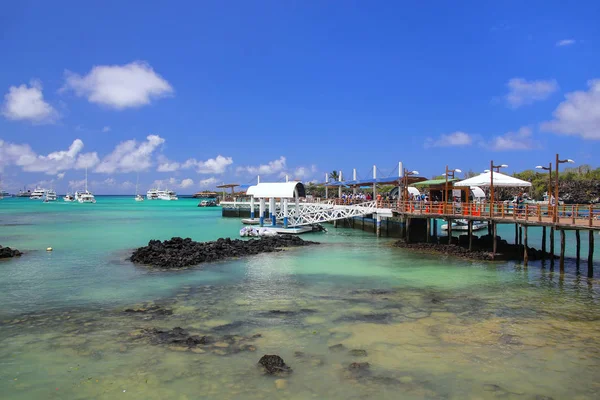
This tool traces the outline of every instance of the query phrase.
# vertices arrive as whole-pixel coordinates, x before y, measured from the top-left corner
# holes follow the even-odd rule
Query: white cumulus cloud
[[[193,185],[194,183],[194,181],[192,179],[188,178],[187,179],[183,179],[180,184],[180,187],[183,188],[187,188]]]
[[[124,65],[110,65],[94,66],[88,74],[82,76],[78,74],[67,71],[65,84],[62,90],[72,90],[77,96],[86,97],[89,102],[102,105],[119,110],[144,106],[150,104],[152,100],[171,95],[174,90],[168,82],[153,70],[151,66],[144,62],[137,61]]]
[[[536,147],[534,142],[532,139],[532,130],[528,127],[521,127],[517,132],[508,132],[501,136],[497,136],[492,139],[491,146],[492,149],[497,151],[520,150],[528,150]]]
[[[472,144],[474,140],[473,136],[467,133],[459,131],[448,134],[443,134],[437,139],[428,138],[425,143],[425,147],[446,147],[463,146],[467,146]]]
[[[215,177],[211,177],[199,181],[199,186],[202,187],[207,187],[215,185],[217,183],[217,179]]]
[[[562,134],[580,136],[585,139],[600,140],[600,79],[587,81],[588,90],[571,92],[565,95],[566,100],[560,103],[553,113],[553,120],[541,124],[541,130]]]
[[[253,175],[269,175],[281,172],[286,169],[286,159],[283,155],[279,159],[271,161],[266,164],[262,164],[258,166],[254,166],[238,167],[237,170],[238,173],[242,172],[246,172]]]
[[[564,39],[557,42],[556,41],[556,46],[559,47],[569,46],[575,44],[576,41],[572,39]]]
[[[30,86],[23,84],[19,86],[11,86],[8,93],[4,97],[5,100],[1,110],[3,116],[11,120],[26,120],[37,124],[50,123],[54,122],[59,116],[57,111],[43,99],[42,87],[40,82],[34,80],[30,82]]]
[[[25,171],[30,172],[42,172],[51,175],[55,175],[67,170],[84,168],[87,164],[92,165],[99,160],[96,153],[81,153],[84,145],[80,139],[75,139],[67,150],[56,151],[45,155],[39,155],[33,151],[29,145],[25,144],[16,144],[5,142],[0,139],[0,169],[9,165],[14,165],[20,167]]]
[[[515,109],[525,105],[529,105],[535,102],[547,99],[550,95],[558,90],[558,85],[556,80],[538,80],[530,81],[520,78],[513,78],[508,81],[507,86],[509,89],[509,93],[504,97],[509,107]]]
[[[182,163],[168,160],[166,157],[159,157],[159,165],[157,169],[158,172],[173,172],[182,169],[189,169],[194,168],[198,174],[221,174],[225,172],[228,166],[233,163],[233,159],[230,157],[225,157],[219,154],[216,158],[212,158],[205,161],[199,161],[193,158],[189,159]]]
[[[111,127],[109,126],[105,126],[102,128],[102,132],[104,132],[102,133],[109,132],[111,131]]]
[[[118,173],[137,172],[146,170],[150,168],[152,164],[152,155],[157,148],[166,141],[158,135],[148,135],[145,141],[139,143],[135,140],[130,140],[119,143],[111,153],[102,159],[99,165],[96,167],[95,172],[112,174],[113,173]]]

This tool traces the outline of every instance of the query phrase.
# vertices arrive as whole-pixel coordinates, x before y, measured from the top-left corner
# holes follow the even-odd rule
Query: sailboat
[[[144,197],[138,193],[139,177],[139,172],[136,179],[136,193],[135,200],[136,202],[140,202],[144,201]]]
[[[88,191],[88,184],[87,171],[87,167],[86,169],[85,188],[85,192],[75,192],[75,199],[80,203],[96,203],[95,197],[92,193]]]

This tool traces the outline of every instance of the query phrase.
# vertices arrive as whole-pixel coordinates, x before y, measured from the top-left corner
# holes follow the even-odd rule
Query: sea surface
[[[569,258],[564,275],[547,264],[530,263],[527,269],[518,262],[495,263],[473,262],[393,248],[393,239],[377,238],[370,233],[327,225],[328,232],[304,235],[320,245],[202,265],[187,270],[157,271],[127,261],[132,250],[152,240],[181,236],[203,241],[239,236],[240,220],[221,217],[221,208],[197,208],[198,199],[135,202],[133,197],[97,197],[97,204],[45,203],[16,198],[0,200],[0,244],[26,252],[21,258],[0,261],[0,392],[3,399],[394,399],[600,399],[600,292],[598,278],[586,278],[587,233],[582,233],[582,266]],[[211,337],[210,345],[197,346],[161,343],[156,332],[181,327],[190,335]],[[279,354],[294,371],[283,377],[265,376],[256,364],[264,354]],[[498,233],[512,243],[515,227],[501,226]],[[540,231],[530,230],[530,246],[539,247]],[[569,232],[567,256],[574,256],[574,235]]]

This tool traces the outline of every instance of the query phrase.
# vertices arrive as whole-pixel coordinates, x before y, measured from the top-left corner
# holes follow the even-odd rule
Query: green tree
[[[334,170],[330,174],[329,172],[329,176],[330,180],[337,181],[339,180],[339,176],[338,172]]]

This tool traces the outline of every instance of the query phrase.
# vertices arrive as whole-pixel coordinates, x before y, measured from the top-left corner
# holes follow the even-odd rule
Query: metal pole
[[[559,154],[556,154],[556,163],[555,184],[555,205],[554,209],[553,222],[555,222],[556,224],[558,214],[559,192],[559,186],[558,188],[559,182]]]
[[[494,199],[493,170],[494,170],[493,159],[490,163],[490,218],[493,218],[493,211]]]
[[[276,200],[273,196],[273,198],[270,198],[269,208],[272,225],[272,226],[276,226]]]
[[[255,199],[253,195],[250,200],[250,216],[251,220],[254,220],[255,216]]]
[[[288,229],[288,199],[286,198],[284,199],[283,200],[283,218],[284,228]]]
[[[264,198],[260,198],[259,201],[259,210],[260,214],[259,219],[261,228],[263,225],[264,227],[264,223],[265,205],[265,200]]]
[[[444,198],[444,202],[447,203],[448,203],[448,198],[447,200],[448,194],[448,165],[446,165],[445,172],[445,185]]]
[[[376,200],[376,193],[377,189],[376,188],[376,183],[374,180],[373,185],[373,200]],[[376,180],[376,167],[377,166],[373,165],[373,179]]]

